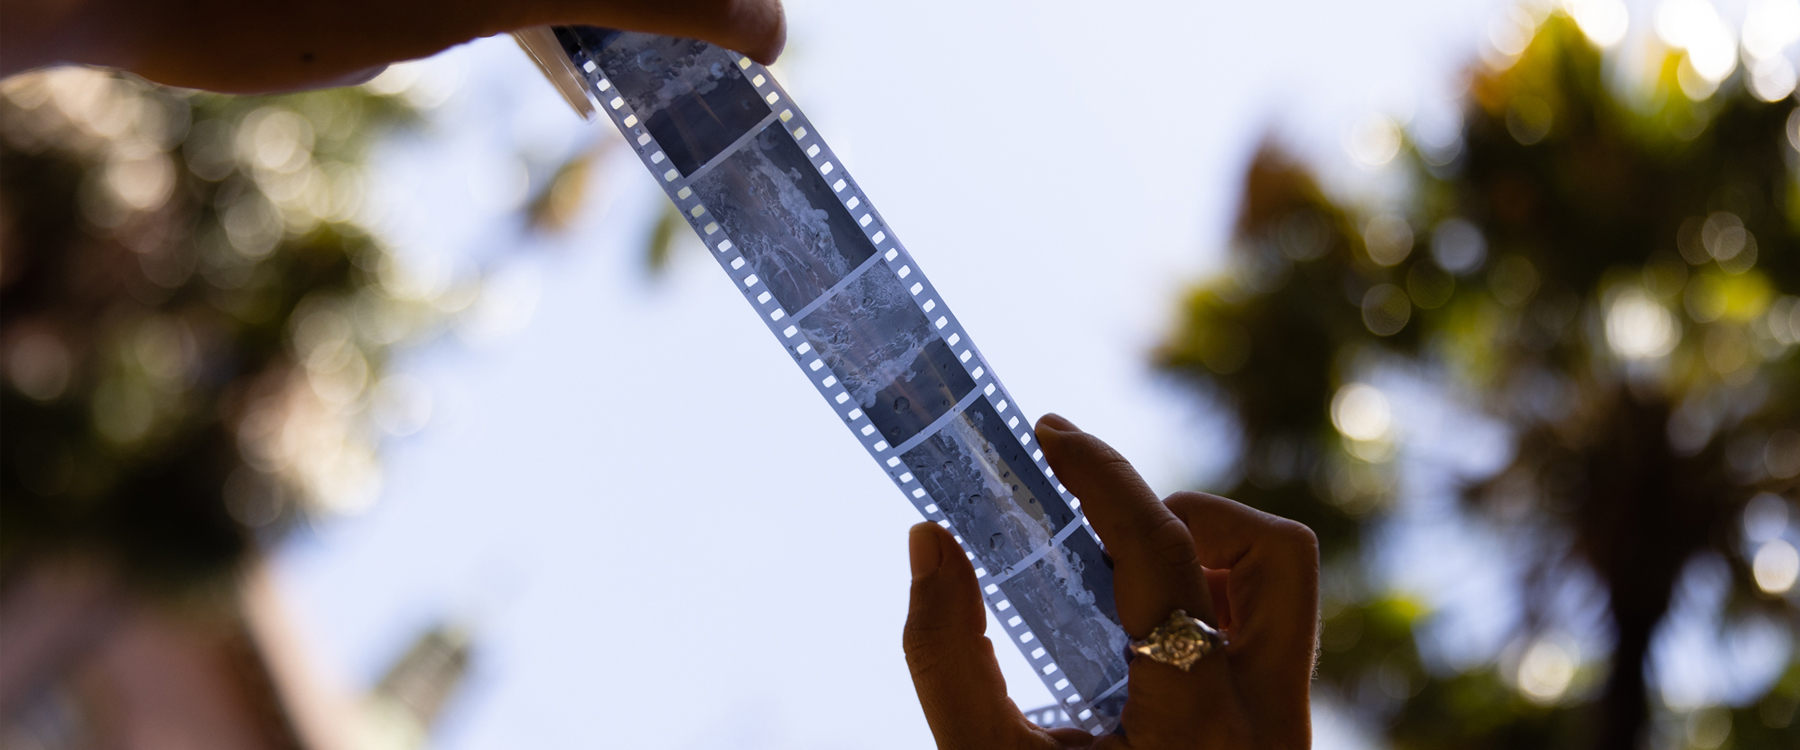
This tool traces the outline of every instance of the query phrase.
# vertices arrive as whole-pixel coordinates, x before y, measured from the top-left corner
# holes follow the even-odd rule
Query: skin
[[[1107,444],[1056,415],[1047,415],[1037,424],[1036,435],[1058,478],[1076,495],[1114,561],[1115,598],[1122,625],[1133,638],[1143,638],[1177,607],[1226,631],[1231,644],[1224,651],[1207,656],[1188,672],[1145,658],[1135,658],[1129,666],[1129,695],[1119,733],[1097,738],[1077,729],[1043,730],[1031,724],[1008,698],[991,642],[984,636],[986,621],[973,567],[948,531],[932,523],[920,523],[909,532],[909,551],[913,573],[910,609],[903,640],[908,663],[928,722],[941,750],[992,750],[1072,748],[1155,750],[1299,750],[1310,747],[1309,685],[1314,663],[1318,616],[1318,544],[1308,528],[1217,496],[1183,491],[1159,500],[1125,458]]]
[[[232,93],[266,93],[354,84],[370,79],[392,62],[421,58],[475,38],[544,24],[585,24],[701,39],[741,52],[763,63],[773,62],[785,44],[785,18],[778,0],[268,0],[0,0],[0,76],[63,62],[117,67],[162,84]]]

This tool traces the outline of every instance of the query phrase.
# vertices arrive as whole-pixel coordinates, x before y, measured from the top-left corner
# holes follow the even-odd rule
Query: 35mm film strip
[[[747,58],[699,41],[585,27],[521,31],[519,39],[579,113],[608,115],[781,344],[863,446],[924,516],[952,531],[974,564],[986,603],[1058,701],[1027,715],[1041,725],[1076,725],[1098,734],[1115,726],[1125,698],[1127,637],[1114,610],[1111,570],[1076,498],[1054,479],[1026,419],[942,299],[806,117],[764,67]]]

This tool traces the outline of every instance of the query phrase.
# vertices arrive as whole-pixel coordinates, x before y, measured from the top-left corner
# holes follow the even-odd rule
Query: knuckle
[[[915,674],[921,673],[931,664],[941,660],[944,649],[941,645],[945,639],[944,627],[920,627],[909,621],[903,631],[902,640],[903,652],[910,669]]]
[[[1159,560],[1168,565],[1177,567],[1191,565],[1197,563],[1197,551],[1190,530],[1181,520],[1172,514],[1166,514],[1160,520],[1154,521],[1145,536],[1149,547]]]
[[[1079,460],[1093,477],[1110,482],[1124,482],[1135,485],[1139,481],[1136,469],[1126,457],[1113,447],[1096,437],[1089,435],[1082,435],[1078,441]]]
[[[1107,462],[1114,458],[1123,459],[1103,441],[1093,435],[1081,432],[1059,433],[1062,439],[1058,441],[1063,453],[1088,461],[1099,463]]]
[[[1083,434],[1080,441],[1084,449],[1091,454],[1098,465],[1107,468],[1130,468],[1131,464],[1120,452],[1102,440],[1095,436]]]
[[[915,629],[910,627],[903,633],[903,652],[910,674],[916,679],[931,675],[954,661],[966,658],[963,654],[971,646],[968,640],[955,637],[949,628],[941,627]]]
[[[1272,523],[1273,535],[1281,544],[1297,553],[1303,553],[1316,559],[1319,549],[1318,537],[1307,525],[1291,520],[1278,518]]]
[[[1183,490],[1173,493],[1164,500],[1165,504],[1178,512],[1196,508],[1212,502],[1214,496],[1199,492]]]

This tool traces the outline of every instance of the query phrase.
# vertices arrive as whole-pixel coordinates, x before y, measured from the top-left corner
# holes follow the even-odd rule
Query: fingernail
[[[1080,432],[1079,428],[1067,419],[1055,413],[1047,413],[1040,418],[1037,426],[1041,429],[1046,427],[1057,432]]]
[[[915,581],[937,571],[941,564],[941,555],[938,537],[931,529],[932,523],[925,522],[913,526],[909,533],[909,554],[912,577]]]

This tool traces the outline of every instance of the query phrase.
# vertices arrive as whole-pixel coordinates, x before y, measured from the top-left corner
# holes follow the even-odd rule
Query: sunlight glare
[[[1667,309],[1641,290],[1632,289],[1618,295],[1609,305],[1606,316],[1606,336],[1608,344],[1619,358],[1629,360],[1653,359],[1669,354],[1677,340],[1674,317]]]
[[[1743,24],[1742,41],[1745,52],[1752,58],[1764,62],[1776,57],[1789,45],[1800,39],[1800,0],[1751,0],[1746,12]]]
[[[1658,36],[1670,47],[1686,51],[1688,60],[1694,72],[1707,82],[1715,85],[1726,78],[1737,65],[1737,44],[1730,29],[1726,25],[1713,5],[1705,0],[1667,0],[1656,11],[1655,28]]]
[[[1489,25],[1487,36],[1488,41],[1496,51],[1508,58],[1515,58],[1523,53],[1536,33],[1537,22],[1526,9],[1514,6],[1502,11]]]
[[[1340,388],[1333,400],[1331,414],[1333,423],[1342,434],[1354,440],[1363,441],[1380,440],[1388,434],[1392,419],[1389,403],[1382,391],[1368,384],[1353,383]]]
[[[1756,97],[1766,102],[1774,103],[1780,101],[1794,92],[1799,77],[1793,63],[1784,55],[1773,55],[1754,62],[1748,78],[1749,88]]]
[[[1623,0],[1564,0],[1563,8],[1575,21],[1584,34],[1596,45],[1603,48],[1611,47],[1623,39],[1629,25],[1629,11]]]

